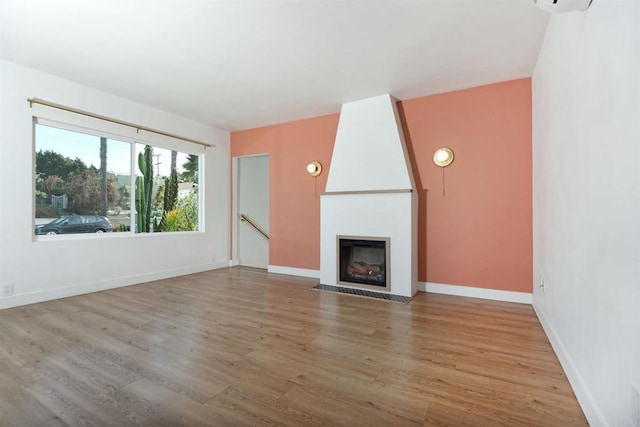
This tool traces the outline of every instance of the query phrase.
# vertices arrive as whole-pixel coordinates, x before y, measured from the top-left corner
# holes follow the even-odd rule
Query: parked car
[[[109,219],[103,216],[91,215],[72,215],[68,216],[62,216],[47,224],[35,226],[35,235],[71,234],[78,233],[101,233],[113,231],[113,227]]]

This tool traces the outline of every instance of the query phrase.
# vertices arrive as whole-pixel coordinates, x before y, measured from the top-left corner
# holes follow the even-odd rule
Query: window
[[[199,155],[155,146],[121,140],[68,126],[36,119],[34,126],[35,154],[35,234],[40,235],[117,232],[138,232],[198,231],[199,227]]]
[[[136,152],[137,166],[135,182],[135,209],[138,214],[136,218],[136,228],[137,232],[168,231],[197,231],[199,227],[199,197],[198,184],[199,156],[152,146],[140,144],[136,144]]]

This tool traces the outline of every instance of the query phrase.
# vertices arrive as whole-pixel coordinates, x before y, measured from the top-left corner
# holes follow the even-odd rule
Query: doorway
[[[268,269],[269,259],[269,158],[268,154],[236,157],[233,163],[234,169],[233,256],[234,264],[264,269]]]

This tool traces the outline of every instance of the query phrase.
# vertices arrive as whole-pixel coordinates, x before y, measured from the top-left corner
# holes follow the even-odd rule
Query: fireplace
[[[417,272],[417,239],[418,197],[396,101],[387,94],[343,104],[340,115],[325,191],[321,196],[320,247],[320,284],[347,289],[359,289],[370,293],[411,297],[418,291]],[[348,240],[340,248],[340,239]]]
[[[386,291],[390,291],[389,258],[390,250],[389,245],[390,239],[378,237],[336,236],[338,273],[337,284]]]

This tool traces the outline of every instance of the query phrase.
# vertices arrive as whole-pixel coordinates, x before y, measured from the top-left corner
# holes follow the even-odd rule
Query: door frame
[[[240,225],[239,212],[238,186],[239,176],[239,161],[241,158],[262,157],[266,156],[270,160],[270,154],[267,152],[232,157],[232,182],[231,195],[232,199],[231,208],[231,258],[230,265],[235,266],[239,265],[238,242],[239,229]],[[271,165],[269,160],[269,174]],[[270,196],[269,198],[269,210],[270,208]]]

